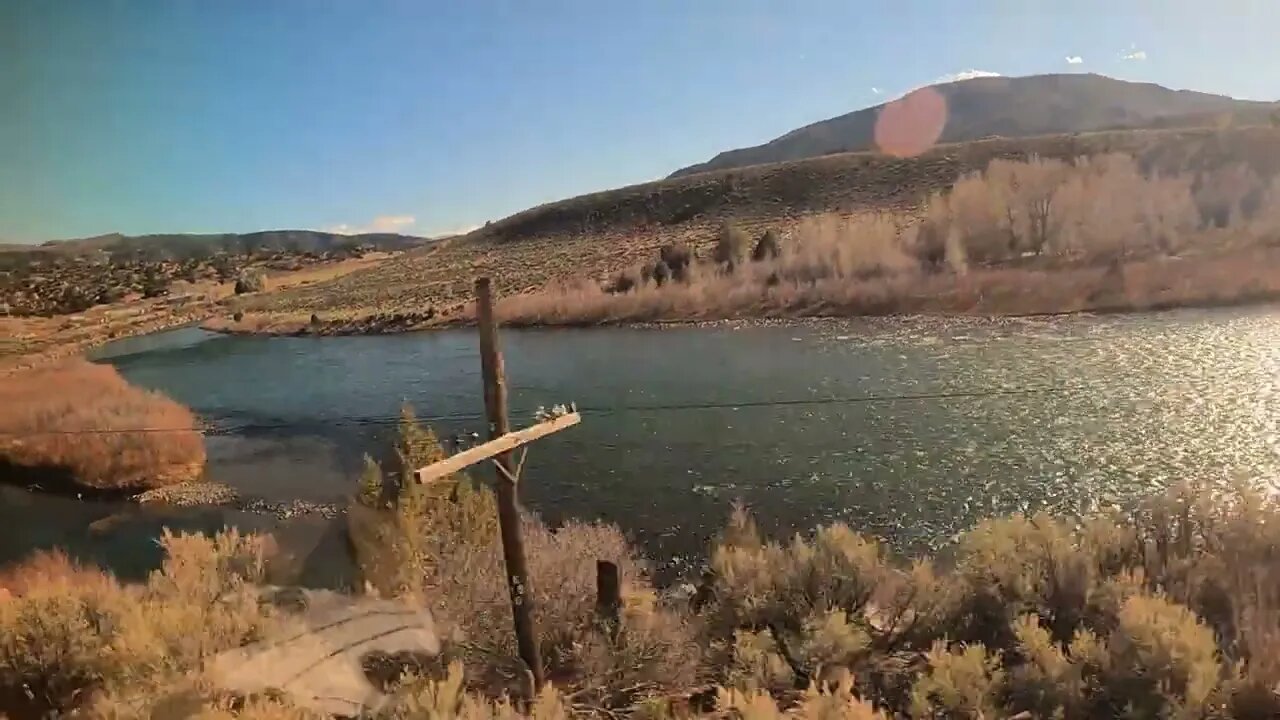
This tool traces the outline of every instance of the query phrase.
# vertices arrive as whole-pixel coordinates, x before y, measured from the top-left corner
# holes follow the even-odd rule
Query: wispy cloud
[[[482,227],[478,225],[471,225],[461,226],[439,230],[434,230],[430,232],[424,233],[424,236],[430,238],[441,238],[467,234]]]
[[[411,231],[417,219],[411,215],[380,215],[367,224],[356,224],[342,223],[323,229],[328,232],[350,235],[368,233],[403,233]]]
[[[376,231],[392,232],[411,227],[416,221],[416,217],[409,215],[386,215],[375,217],[370,226]]]
[[[944,75],[937,78],[934,82],[936,84],[955,82],[985,77],[1000,77],[1001,73],[975,69],[968,69]]]
[[[1144,50],[1138,49],[1135,45],[1131,45],[1128,50],[1121,52],[1120,59],[1124,61],[1144,61],[1148,59],[1148,55]]]
[[[1075,65],[1082,64],[1084,61],[1081,56],[1075,55],[1077,56],[1067,56],[1065,59],[1066,62],[1071,65]]]
[[[899,99],[915,91],[928,86],[988,77],[1002,77],[1001,73],[990,71],[974,69],[968,69],[940,76],[929,82],[912,85],[903,90],[894,91],[891,93],[880,87],[872,87],[871,92],[878,96],[882,95],[888,97],[891,101]]]

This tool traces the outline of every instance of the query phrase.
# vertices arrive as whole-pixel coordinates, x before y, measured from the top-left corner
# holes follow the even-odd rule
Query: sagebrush
[[[615,527],[573,522],[553,531],[529,515],[523,521],[539,635],[550,685],[524,705],[528,677],[517,656],[490,491],[460,476],[437,486],[414,486],[405,471],[440,452],[433,435],[405,411],[392,469],[369,461],[357,497],[363,520],[352,527],[358,558],[380,550],[403,566],[364,564],[367,588],[429,605],[447,630],[440,662],[398,682],[382,718],[677,717],[712,713],[737,717],[944,718],[1264,718],[1280,716],[1280,574],[1280,501],[1255,485],[1184,486],[1127,511],[1080,519],[1032,515],[988,520],[962,535],[938,558],[909,561],[839,522],[781,542],[763,537],[748,511],[738,507],[710,549],[706,571],[691,597],[662,592],[649,582],[644,562]],[[201,659],[262,634],[278,619],[249,599],[263,571],[264,541],[226,534],[214,539],[168,535],[166,564],[143,586],[124,586],[99,571],[77,567],[63,556],[43,554],[0,577],[0,708],[90,709],[108,717],[126,717],[182,686],[204,703],[204,717],[307,718],[284,697],[238,703],[199,685]],[[625,600],[619,628],[602,622],[595,605],[595,562],[608,559],[620,566]]]

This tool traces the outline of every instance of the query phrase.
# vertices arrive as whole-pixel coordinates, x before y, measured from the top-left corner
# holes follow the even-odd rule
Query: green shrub
[[[363,457],[363,466],[359,481],[357,501],[360,505],[370,508],[382,508],[385,503],[385,478],[382,467],[370,456],[366,453]]]

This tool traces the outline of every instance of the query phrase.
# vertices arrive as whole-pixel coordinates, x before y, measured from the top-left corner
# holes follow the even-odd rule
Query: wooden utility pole
[[[517,471],[509,450],[497,454],[496,460],[502,471],[497,481],[496,494],[501,538],[519,653],[532,677],[535,692],[543,687],[544,675],[537,639],[538,635],[533,612],[533,601],[523,543],[518,498]],[[503,360],[499,344],[490,280],[484,276],[475,282],[480,339],[480,350],[486,414],[489,424],[489,439],[496,440],[509,432],[507,393]]]

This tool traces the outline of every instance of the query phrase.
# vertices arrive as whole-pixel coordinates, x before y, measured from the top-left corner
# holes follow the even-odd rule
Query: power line
[[[715,409],[730,409],[781,406],[884,403],[889,402],[964,399],[1041,394],[1057,394],[1084,390],[1079,387],[1048,387],[985,391],[968,391],[910,394],[886,396],[858,396],[729,402],[640,406],[607,409],[602,411],[579,407],[579,412],[586,414],[644,411],[673,411]]]
[[[606,416],[637,412],[657,412],[776,407],[905,402],[1055,394],[1083,391],[1084,387],[1045,387],[998,390],[983,390],[892,395],[800,398],[776,400],[645,405],[616,407],[582,407],[577,410],[584,415]],[[249,431],[283,430],[310,427],[322,428],[341,427],[378,427],[399,425],[400,420],[398,416],[342,416],[309,420],[284,421],[276,423],[249,423],[213,425],[202,428],[166,428],[162,427],[54,430],[25,432],[0,432],[0,437],[23,437],[67,435],[173,433],[200,431],[217,436]],[[419,422],[455,422],[484,419],[482,413],[417,416]]]

